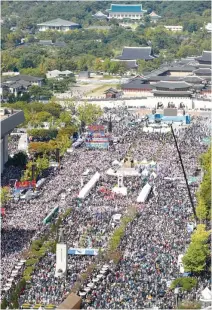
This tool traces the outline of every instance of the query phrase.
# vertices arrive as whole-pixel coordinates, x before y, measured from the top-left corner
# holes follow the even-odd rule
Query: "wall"
[[[182,77],[187,76],[192,74],[192,72],[182,72],[170,71],[170,75],[169,73],[170,76],[175,76]]]
[[[1,174],[3,172],[4,164],[4,163],[3,156],[4,158],[3,154],[4,150],[3,149],[3,139],[1,139],[1,143],[0,147],[1,149]]]
[[[1,139],[1,173],[2,173],[4,168],[4,164],[8,161],[8,135],[6,135],[2,138],[4,139]]]

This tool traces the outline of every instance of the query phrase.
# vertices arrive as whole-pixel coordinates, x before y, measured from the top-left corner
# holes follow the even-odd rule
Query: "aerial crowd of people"
[[[83,309],[120,309],[149,308],[155,306],[161,309],[174,309],[176,305],[176,298],[173,291],[169,289],[171,281],[179,276],[178,256],[184,253],[186,248],[190,241],[190,232],[187,228],[192,219],[192,210],[179,159],[171,133],[143,133],[143,123],[132,127],[127,124],[131,117],[127,111],[114,110],[110,112],[119,118],[113,118],[113,135],[120,138],[120,142],[111,150],[87,150],[83,147],[76,149],[62,158],[61,169],[50,174],[41,190],[41,194],[36,200],[15,202],[11,200],[8,204],[7,212],[2,224],[1,255],[2,272],[1,285],[5,284],[17,262],[21,260],[24,251],[28,249],[32,241],[44,233],[47,227],[42,221],[52,209],[59,206],[59,214],[64,212],[71,207],[73,212],[61,223],[64,233],[64,241],[69,248],[100,248],[106,251],[110,239],[116,226],[112,220],[112,216],[117,213],[124,215],[128,208],[134,206],[137,210],[136,217],[128,225],[119,247],[122,257],[118,264],[110,262],[108,272],[100,281],[96,282],[94,287],[83,296]],[[102,267],[103,263],[97,256],[68,255],[68,272],[66,277],[55,278],[56,254],[50,252],[37,263],[30,282],[19,298],[20,307],[24,302],[59,305],[67,296],[80,275],[85,272],[90,264],[95,263],[96,267],[92,276],[88,278],[86,283],[90,282],[97,271]],[[194,175],[199,165],[198,160],[199,156],[207,150],[207,145],[203,142],[204,138],[210,135],[210,122],[209,118],[195,117],[192,121],[191,125],[179,127],[176,133],[186,172],[188,177]],[[149,175],[145,177],[140,176],[124,177],[124,185],[128,190],[128,195],[125,197],[112,193],[112,189],[117,183],[117,177],[107,175],[106,172],[115,160],[120,162],[129,155],[135,162],[139,163],[146,159],[147,163],[145,167],[138,164],[140,171],[145,168]],[[82,187],[81,177],[87,168],[90,173],[84,177],[84,185],[95,172],[99,172],[101,176],[99,181],[86,198],[78,203],[76,199]],[[205,280],[199,279],[197,288],[189,293],[180,292],[178,298],[191,300],[198,299],[200,292],[206,285]],[[137,203],[136,198],[148,179],[153,189],[147,201],[143,204]],[[197,186],[191,186],[191,191],[194,202],[196,202],[195,193]],[[153,160],[157,163],[153,169],[148,163]],[[149,179],[151,172],[155,172],[156,178]],[[61,200],[61,192],[65,192],[65,200]]]

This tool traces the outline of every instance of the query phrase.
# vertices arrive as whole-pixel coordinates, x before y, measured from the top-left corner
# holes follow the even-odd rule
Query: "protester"
[[[72,211],[69,217],[63,221],[64,237],[68,247],[83,248],[99,248],[106,249],[110,238],[115,228],[111,220],[113,214],[118,213],[124,214],[129,206],[137,206],[139,216],[128,226],[119,249],[125,254],[117,266],[111,264],[109,274],[87,295],[83,302],[83,307],[89,309],[100,308],[104,309],[115,308],[119,309],[146,308],[154,305],[162,309],[173,309],[175,305],[175,296],[168,288],[167,283],[179,275],[179,269],[177,265],[178,255],[184,253],[190,239],[190,233],[186,230],[192,214],[192,210],[183,178],[182,171],[172,134],[144,133],[141,125],[130,128],[126,125],[131,117],[124,109],[120,111],[113,109],[113,135],[123,139],[110,151],[76,149],[71,154],[65,155],[61,163],[63,169],[48,178],[42,189],[42,193],[36,200],[13,202],[9,202],[6,216],[3,223],[1,247],[2,261],[2,284],[4,285],[9,277],[14,266],[22,257],[23,251],[29,248],[31,241],[48,229],[42,224],[43,218],[58,205],[61,213],[71,207]],[[97,261],[95,257],[68,256],[69,269],[67,278],[55,279],[55,254],[48,253],[37,265],[33,274],[31,283],[22,294],[19,299],[20,305],[26,302],[47,304],[52,303],[56,305],[62,302],[69,292],[80,274],[85,271],[90,264]],[[106,171],[110,168],[114,160],[120,161],[125,158],[127,154],[140,163],[144,158],[149,162],[153,160],[157,163],[155,170],[157,177],[151,180],[153,191],[150,195],[149,200],[142,206],[135,201],[146,180],[141,177],[124,177],[124,185],[128,190],[128,197],[124,197],[112,194],[112,189],[117,183],[117,178],[106,175]],[[207,146],[201,140],[210,133],[209,120],[196,117],[195,122],[185,129],[180,130],[177,137],[187,175],[192,176],[197,168],[199,155],[206,151]],[[102,175],[98,184],[79,205],[76,200],[81,188],[81,176],[86,169],[89,169],[89,176],[85,177],[84,183],[97,171]],[[61,201],[60,193],[65,190],[66,194],[65,203]],[[196,187],[191,187],[194,203]],[[193,293],[184,296],[192,299]],[[154,171],[148,165],[147,170]],[[114,117],[119,118],[117,122]]]

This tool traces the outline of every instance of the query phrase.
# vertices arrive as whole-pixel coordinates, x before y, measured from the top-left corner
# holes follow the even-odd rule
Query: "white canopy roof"
[[[149,173],[147,169],[144,169],[141,174],[143,175],[141,176],[148,176],[149,174]]]
[[[201,292],[201,296],[200,300],[203,301],[208,302],[206,301],[211,302],[212,300],[212,294],[211,290],[207,287]]]
[[[119,161],[118,160],[114,160],[112,163],[113,167],[115,165],[121,165]]]

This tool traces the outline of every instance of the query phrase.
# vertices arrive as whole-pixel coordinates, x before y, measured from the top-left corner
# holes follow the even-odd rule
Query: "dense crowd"
[[[111,264],[109,274],[101,281],[97,283],[92,291],[85,296],[82,307],[90,309],[103,308],[144,308],[155,305],[163,309],[172,309],[175,305],[175,296],[168,288],[168,283],[179,275],[179,268],[177,264],[178,255],[183,254],[190,239],[190,234],[187,230],[187,224],[191,219],[192,211],[187,192],[183,179],[182,171],[174,143],[172,134],[146,133],[142,132],[142,125],[130,128],[126,125],[130,115],[123,113],[119,115],[119,121],[113,121],[113,135],[122,137],[121,143],[117,144],[112,151],[89,151],[83,148],[77,149],[63,157],[61,170],[49,176],[40,196],[35,200],[9,203],[6,217],[3,223],[1,248],[2,258],[2,284],[5,284],[11,273],[13,266],[21,259],[23,251],[28,248],[32,240],[45,231],[46,227],[41,222],[49,212],[58,205],[61,213],[72,206],[72,212],[62,223],[65,241],[69,247],[77,247],[100,248],[105,249],[114,230],[114,225],[111,220],[113,214],[118,213],[124,214],[128,207],[134,205],[138,206],[138,215],[128,227],[119,249],[124,253],[123,258],[117,266]],[[50,253],[41,259],[34,272],[30,283],[20,297],[20,305],[25,302],[41,303],[46,304],[52,303],[56,305],[62,302],[69,292],[80,273],[84,272],[91,263],[96,261],[96,257],[68,256],[68,274],[66,278],[55,278],[55,254]],[[105,174],[115,160],[121,161],[128,154],[139,163],[145,158],[148,162],[154,159],[157,163],[156,179],[152,181],[153,191],[150,196],[148,202],[141,206],[135,202],[139,192],[145,183],[144,179],[140,177],[132,177],[124,178],[124,184],[128,189],[128,196],[124,198],[118,195],[110,194],[118,179]],[[206,146],[201,140],[210,134],[209,120],[196,118],[192,125],[176,132],[186,171],[188,176],[193,176],[198,165],[198,156],[206,150]],[[81,188],[81,176],[86,169],[90,169],[86,182],[97,170],[101,175],[98,186],[93,188],[87,198],[78,205],[76,199]],[[66,194],[66,201],[62,203],[60,193],[65,190]],[[198,294],[199,290],[182,297],[194,299],[193,294]],[[195,187],[192,187],[192,195],[195,203]],[[107,195],[98,189],[106,188]],[[205,284],[200,281],[199,289]],[[177,182],[176,178],[181,178],[181,182]]]

